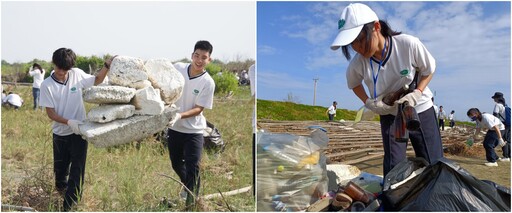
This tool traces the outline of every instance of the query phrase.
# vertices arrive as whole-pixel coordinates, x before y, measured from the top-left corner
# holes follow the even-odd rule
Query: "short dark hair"
[[[39,63],[34,63],[33,66],[33,68],[35,68],[39,69],[41,73],[43,73],[43,69],[42,69],[41,65],[37,64]]]
[[[213,46],[207,41],[205,40],[201,40],[197,42],[196,43],[194,47],[194,52],[198,49],[206,51],[208,51],[210,56],[211,56],[213,50]]]
[[[481,114],[478,108],[470,108],[467,113],[467,116],[471,116],[469,115],[476,113],[479,115]]]
[[[381,28],[380,32],[384,37],[385,38],[401,34],[401,32],[392,30],[388,23],[386,21],[380,20],[379,19],[380,26],[381,24]],[[366,36],[366,42],[370,41],[372,38],[372,33],[375,22],[371,22],[364,25],[360,33],[360,34],[364,32]],[[349,45],[342,46],[342,51],[347,60],[351,60],[351,56],[348,47],[352,44],[347,44]],[[370,45],[365,45],[365,51],[369,51]]]
[[[71,49],[67,48],[59,48],[53,53],[52,60],[53,64],[59,68],[65,70],[69,70],[73,67],[74,67],[76,60],[76,54]]]

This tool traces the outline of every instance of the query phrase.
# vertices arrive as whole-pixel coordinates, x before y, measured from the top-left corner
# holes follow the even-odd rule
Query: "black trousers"
[[[70,210],[73,205],[78,202],[82,195],[85,171],[88,143],[79,135],[73,134],[66,136],[59,136],[53,133],[53,151],[54,163],[55,183],[58,191],[65,192],[63,205],[64,211]]]
[[[334,119],[334,114],[328,114],[329,120],[329,121],[333,121]]]
[[[168,146],[169,154],[173,170],[175,171],[184,185],[197,196],[199,194],[200,182],[199,165],[201,158],[204,140],[203,134],[191,134],[183,133],[169,129],[168,130]],[[187,196],[187,205],[193,202],[192,196]]]
[[[432,163],[443,157],[443,151],[440,131],[438,127],[434,109],[433,107],[423,112],[418,114],[421,124],[419,131],[409,131],[409,137],[417,158],[418,157],[423,157],[427,162]],[[384,176],[401,161],[406,159],[406,151],[408,143],[396,142],[394,134],[394,122],[395,116],[391,115],[380,115],[381,131],[384,147],[384,153],[383,172]]]
[[[444,131],[445,123],[444,124],[444,119],[439,119],[439,127],[441,127],[442,131]]]

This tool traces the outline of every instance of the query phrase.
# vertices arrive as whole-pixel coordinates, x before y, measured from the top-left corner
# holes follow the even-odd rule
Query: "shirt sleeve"
[[[364,78],[363,72],[363,67],[361,61],[360,61],[355,58],[349,64],[346,73],[347,84],[349,89],[352,89],[359,85],[361,85]]]
[[[43,83],[40,88],[40,106],[45,107],[51,108],[55,108],[55,105],[52,97],[53,95],[47,85]]]
[[[80,80],[80,87],[83,88],[88,88],[94,86],[96,76],[92,75],[86,73],[82,70],[78,68],[73,68],[73,70]]]
[[[213,100],[215,88],[215,84],[213,80],[214,79],[209,78],[211,79],[206,83],[197,100],[197,102],[196,104],[203,107],[208,109],[212,109],[213,105]]]
[[[421,41],[417,38],[413,39],[412,38],[412,42],[411,46],[415,49],[413,49],[413,53],[415,65],[415,67],[418,67],[422,76],[427,76],[435,72],[436,66],[436,62],[434,58],[427,49]]]

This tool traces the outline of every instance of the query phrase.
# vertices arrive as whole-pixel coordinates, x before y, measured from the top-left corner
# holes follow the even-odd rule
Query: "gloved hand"
[[[506,143],[503,139],[504,138],[500,138],[498,142],[500,142],[497,144],[501,147],[503,147],[507,144]]]
[[[368,98],[365,103],[365,107],[378,114],[382,115],[391,114],[394,112],[395,108],[394,106],[389,106],[383,102],[381,98],[373,99]]]
[[[174,126],[174,125],[177,121],[181,119],[181,115],[180,113],[176,113],[176,114],[171,120],[168,125],[170,127]]]
[[[74,134],[76,134],[80,135],[81,133],[79,129],[79,125],[82,124],[83,124],[83,122],[76,120],[68,120],[67,123],[68,126],[70,126]]]
[[[395,103],[400,104],[401,104],[407,101],[409,104],[409,105],[413,107],[417,105],[418,102],[422,96],[422,92],[418,89],[415,89],[414,91],[406,95],[395,102]]]

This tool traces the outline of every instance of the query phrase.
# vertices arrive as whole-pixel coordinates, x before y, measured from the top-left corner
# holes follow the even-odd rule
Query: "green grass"
[[[180,187],[178,183],[159,174],[168,175],[178,179],[171,167],[167,147],[155,137],[149,137],[142,141],[109,148],[96,148],[89,143],[83,196],[77,210],[82,211],[184,211],[184,203],[176,201]],[[2,107],[2,137],[2,204],[22,205],[26,202],[32,207],[39,211],[58,211],[61,205],[53,191],[53,165],[51,121],[43,111],[32,111],[31,87],[18,87],[11,89],[25,100],[25,104],[17,111]],[[223,95],[216,95],[213,109],[204,112],[207,119],[219,129],[226,144],[226,150],[219,156],[204,150],[201,164],[201,195],[234,190],[252,185],[253,172],[252,165],[252,134],[251,125],[254,102],[250,97],[249,87],[242,87],[231,99],[219,98]],[[254,196],[250,192],[207,201],[201,201],[194,209],[198,211],[228,211],[228,206],[236,211],[255,211]],[[43,192],[38,193],[36,197],[41,200],[30,199],[26,201],[27,192],[35,188],[41,188]],[[176,202],[177,206],[168,208],[159,202],[164,197]],[[86,110],[94,106],[86,103]],[[35,205],[36,200],[42,205]],[[232,172],[232,176],[226,175]]]
[[[311,120],[328,120],[328,117],[326,113],[327,108],[322,106],[313,106],[288,102],[271,101],[267,100],[257,99],[257,119],[282,120],[292,121]],[[336,120],[354,120],[357,112],[344,109],[337,109]]]

